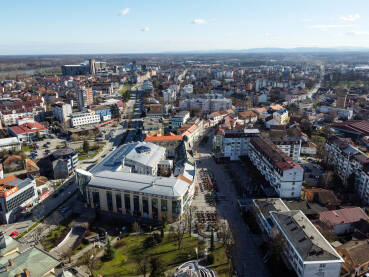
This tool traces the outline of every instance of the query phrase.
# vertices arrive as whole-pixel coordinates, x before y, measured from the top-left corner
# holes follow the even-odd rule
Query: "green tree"
[[[163,260],[159,257],[152,257],[150,260],[151,271],[150,276],[151,277],[163,277],[165,276],[166,266]]]
[[[117,104],[115,104],[111,106],[111,110],[112,118],[118,118],[120,117],[120,113],[119,108]]]
[[[88,152],[90,148],[89,142],[86,140],[84,140],[83,143],[83,149],[84,153],[88,153]]]

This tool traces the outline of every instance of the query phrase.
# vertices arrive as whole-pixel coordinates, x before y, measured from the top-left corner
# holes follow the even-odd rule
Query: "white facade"
[[[270,141],[260,138],[252,138],[248,148],[248,155],[251,161],[270,184],[281,198],[299,198],[301,194],[301,190],[304,170],[295,162],[291,158],[287,156]]]
[[[88,113],[75,113],[71,114],[71,127],[76,127],[86,125],[99,123],[100,121],[100,116],[96,114],[91,112],[92,113],[86,112]]]
[[[63,104],[57,104],[53,106],[52,111],[54,116],[59,122],[63,122],[67,121],[68,117],[72,114],[72,107],[71,105],[66,103],[61,103]]]
[[[296,137],[297,138],[291,137],[284,137],[280,139],[278,139],[272,138],[272,142],[288,156],[292,158],[295,162],[298,162],[300,157],[301,151],[301,139]]]
[[[6,138],[0,139],[0,151],[5,150],[13,150],[11,149],[21,150],[21,144],[18,138],[16,137],[9,137],[11,138]]]
[[[282,235],[285,241],[285,251],[282,253],[285,257],[285,261],[289,263],[289,264],[299,277],[314,277],[319,276],[340,277],[341,265],[344,261],[341,257],[304,214],[301,210],[295,210],[293,211],[285,211],[283,212],[271,211],[270,214],[272,220],[275,225],[275,232]]]
[[[186,96],[193,93],[193,86],[192,84],[188,84],[184,86],[180,92],[181,97]]]
[[[251,137],[259,136],[260,133],[258,129],[246,129],[241,132],[239,131],[223,131],[223,156],[233,161],[235,160],[239,160],[241,156],[246,156],[247,154],[249,142]]]
[[[210,113],[223,110],[227,110],[232,109],[232,100],[219,95],[203,94],[205,95],[197,96],[192,98],[186,99],[180,101],[179,106],[181,110],[187,110],[198,109],[202,111],[204,113]]]
[[[186,111],[182,111],[170,118],[169,123],[170,128],[175,129],[181,128],[186,121],[190,118],[190,112]]]
[[[164,103],[172,103],[176,101],[176,90],[172,89],[173,88],[169,88],[167,89],[162,91],[164,100]]]

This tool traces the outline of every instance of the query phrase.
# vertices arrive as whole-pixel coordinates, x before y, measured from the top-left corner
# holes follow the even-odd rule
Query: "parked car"
[[[13,231],[10,235],[13,239],[15,237],[19,234],[18,233],[17,231]]]

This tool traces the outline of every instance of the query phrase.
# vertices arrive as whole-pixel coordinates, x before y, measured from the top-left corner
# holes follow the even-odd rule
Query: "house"
[[[245,123],[243,124],[255,123],[257,120],[257,114],[250,110],[246,111],[244,111],[239,113],[238,115],[239,119],[243,121]]]
[[[332,190],[329,190],[321,188],[304,188],[302,191],[302,199],[303,199],[310,202],[314,202],[318,203],[327,208],[331,210],[336,209],[341,205],[341,202],[337,197]]]
[[[344,261],[342,268],[341,276],[346,277],[366,276],[365,274],[369,272],[369,244],[367,240],[361,240],[353,239],[336,248],[337,252],[341,255]]]
[[[5,173],[13,172],[17,171],[22,170],[24,169],[25,163],[22,157],[18,155],[12,155],[8,157],[3,161],[3,168]]]
[[[361,220],[365,220],[368,221],[369,219],[368,215],[359,207],[347,207],[349,208],[344,208],[337,210],[326,211],[320,213],[319,218],[320,221],[328,225],[337,234],[342,234],[347,233],[353,231],[353,227],[352,224]]]
[[[0,151],[7,150],[21,150],[21,144],[18,138],[16,137],[11,137],[9,138],[4,138],[0,139]]]

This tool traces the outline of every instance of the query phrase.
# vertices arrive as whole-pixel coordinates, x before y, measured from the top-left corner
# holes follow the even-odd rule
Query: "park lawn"
[[[45,238],[40,241],[41,244],[45,250],[49,251],[55,247],[62,241],[69,231],[71,229],[66,226],[62,225],[58,225],[56,229],[52,230]]]
[[[214,256],[214,263],[210,266],[216,273],[218,277],[228,277],[229,275],[229,266],[228,266],[226,254],[225,249],[220,243],[216,243],[215,246],[215,250],[212,252]]]
[[[197,245],[197,239],[194,237],[190,237],[186,236],[183,240],[182,245],[180,250],[178,250],[178,244],[174,241],[167,241],[167,239],[155,247],[149,249],[145,249],[141,246],[144,240],[149,235],[138,235],[136,236],[129,236],[121,239],[118,243],[123,245],[116,249],[115,257],[112,261],[106,262],[99,261],[96,271],[95,271],[97,275],[101,275],[106,277],[121,276],[135,276],[139,275],[137,265],[137,261],[142,254],[150,256],[160,256],[168,266],[168,269],[172,268],[183,262],[191,259],[195,259],[195,248]],[[189,253],[191,256],[187,257]]]
[[[100,145],[97,150],[90,150],[94,152],[90,154],[84,152],[82,148],[78,148],[77,150],[78,154],[78,159],[81,160],[86,160],[94,158],[103,148],[103,145]]]

